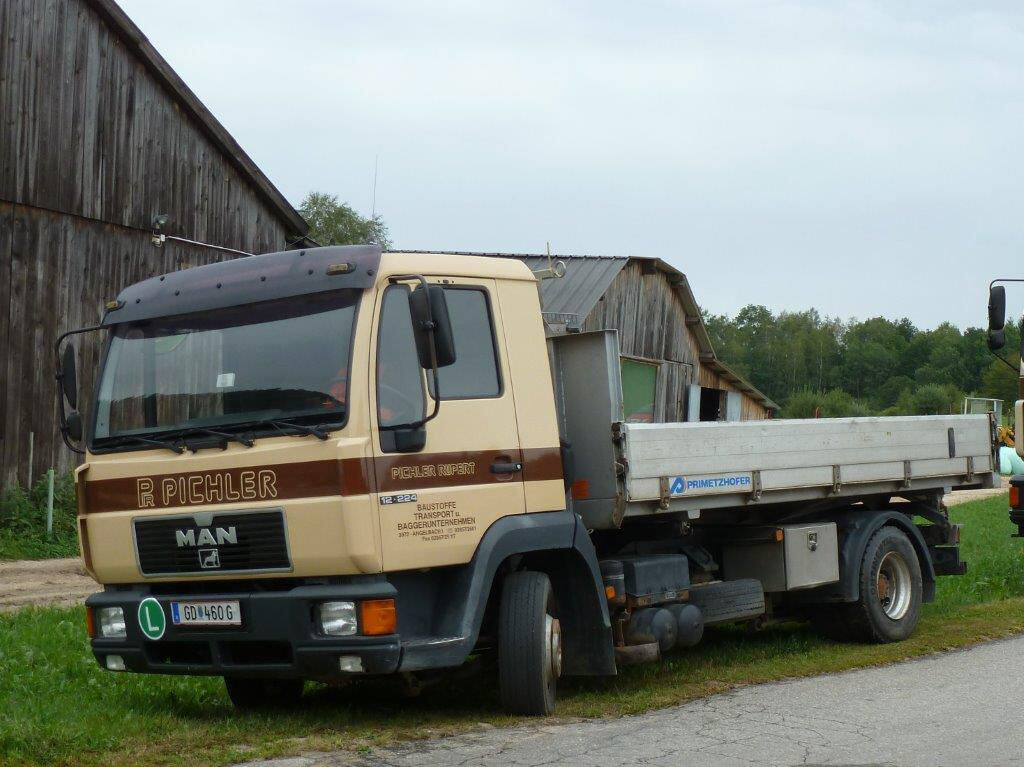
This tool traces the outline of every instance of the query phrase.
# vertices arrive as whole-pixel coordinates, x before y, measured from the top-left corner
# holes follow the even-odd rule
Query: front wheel
[[[846,624],[854,638],[864,641],[882,643],[902,641],[912,634],[919,620],[923,593],[921,568],[915,549],[905,533],[893,527],[882,527],[869,541],[861,563],[860,580],[860,597],[857,602],[842,606]]]
[[[550,715],[554,709],[557,680],[561,673],[562,659],[561,626],[554,612],[554,595],[548,576],[541,572],[525,571],[510,574],[505,580],[500,605],[498,647],[499,686],[503,706],[512,713],[535,715]]]
[[[229,698],[237,709],[250,710],[287,707],[296,704],[300,700],[304,686],[304,681],[300,679],[260,679],[233,677],[224,677],[225,684]]]

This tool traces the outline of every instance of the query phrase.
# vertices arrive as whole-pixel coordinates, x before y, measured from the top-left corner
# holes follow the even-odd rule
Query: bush
[[[37,482],[27,491],[19,486],[9,487],[0,494],[0,559],[34,559],[54,557],[75,556],[78,552],[76,514],[77,506],[73,478],[70,474],[55,477],[54,493],[53,532],[50,538],[46,533],[47,482],[45,477]]]
[[[784,418],[846,417],[869,416],[873,414],[869,406],[861,400],[857,400],[844,390],[834,389],[827,392],[818,392],[811,390],[803,390],[790,397],[783,409]]]
[[[933,383],[921,386],[912,394],[910,401],[913,414],[925,415],[960,413],[964,395],[956,386],[949,384],[942,385]]]

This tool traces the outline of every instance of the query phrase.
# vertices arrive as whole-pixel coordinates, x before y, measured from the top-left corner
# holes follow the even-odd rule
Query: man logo
[[[216,569],[221,567],[218,549],[200,549],[198,552],[200,565],[202,569]]]
[[[219,527],[212,530],[208,528],[200,528],[197,537],[195,529],[175,530],[176,541],[178,547],[212,546],[238,543],[236,528],[232,526],[225,528]]]

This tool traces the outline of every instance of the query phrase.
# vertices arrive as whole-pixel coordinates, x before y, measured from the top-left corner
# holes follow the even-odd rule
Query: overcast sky
[[[399,248],[542,252],[548,240],[554,252],[659,256],[687,273],[700,304],[714,313],[731,313],[748,303],[848,317],[908,316],[919,326],[984,324],[987,283],[994,275],[1024,276],[1024,5],[1013,2],[727,2],[722,0],[662,2],[418,2],[118,0],[143,32],[295,206],[310,189],[334,193],[366,215],[371,211],[375,155],[380,157],[376,204]],[[1024,290],[1011,303],[1024,308]]]

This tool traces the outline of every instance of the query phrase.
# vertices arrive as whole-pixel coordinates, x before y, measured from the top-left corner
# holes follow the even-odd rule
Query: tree
[[[308,193],[298,210],[310,227],[309,235],[321,245],[376,244],[387,250],[391,245],[388,228],[381,216],[363,217],[347,204],[339,202],[337,196],[315,191]]]
[[[947,322],[931,330],[920,330],[908,319],[892,320],[881,317],[844,321],[821,316],[816,310],[774,313],[765,306],[747,305],[734,316],[703,314],[718,356],[772,398],[785,404],[783,414],[788,417],[807,417],[867,414],[900,415],[960,412],[964,391],[1014,402],[1018,380],[1015,371],[994,360],[986,347],[986,331],[977,327],[960,330]],[[1019,348],[1021,329],[1012,322],[1006,324],[1005,356]]]
[[[1013,404],[1018,397],[1018,385],[1019,377],[1018,372],[1000,360],[993,359],[985,369],[981,376],[980,394],[985,397],[989,397],[1004,400],[1004,407],[1012,410]],[[1018,363],[1018,358],[1014,356],[1009,358],[1010,363]]]

